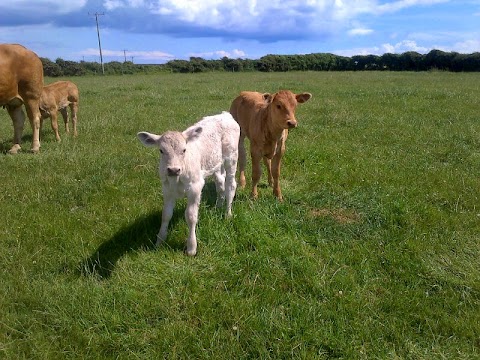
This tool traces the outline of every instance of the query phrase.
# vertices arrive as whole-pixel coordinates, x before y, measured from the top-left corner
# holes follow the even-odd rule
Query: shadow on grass
[[[5,140],[0,143],[0,153],[5,154],[7,154],[10,149],[12,145],[12,142],[9,140]]]
[[[217,196],[215,183],[212,181],[207,181],[204,186],[202,193],[202,203],[204,203],[207,208],[216,208],[216,202]],[[246,187],[247,190],[240,189],[237,182],[237,187],[235,195],[233,202],[233,207],[236,201],[245,201],[250,199],[249,191],[250,193],[250,188]],[[258,187],[261,188],[270,188],[269,184],[259,184]],[[224,211],[226,203],[221,209]]]
[[[22,149],[22,150],[19,151],[22,152],[31,153],[30,149],[32,144],[33,136],[32,134],[27,134],[22,136],[22,139],[20,144]],[[0,143],[0,153],[3,154],[7,154],[13,145],[12,139],[10,138],[11,139],[6,139],[1,142]],[[43,139],[42,134],[40,132],[40,142],[42,145]],[[49,142],[49,140],[46,141]]]
[[[205,204],[207,208],[210,208],[215,207],[216,203],[216,196],[217,198],[215,183],[212,181],[207,181],[204,186],[202,190],[202,197],[201,201]]]
[[[132,223],[124,227],[115,234],[112,238],[101,244],[97,250],[90,257],[86,259],[79,265],[78,270],[82,276],[95,275],[102,279],[108,279],[114,270],[118,261],[129,253],[141,250],[151,251],[155,249],[156,236],[160,226],[161,220],[161,212],[155,212],[139,218]],[[172,219],[169,225],[169,229],[175,226],[178,220],[182,219],[184,210],[180,206],[180,209],[175,209]],[[166,246],[175,250],[183,250],[182,245],[176,243],[170,244],[168,238],[162,246]]]

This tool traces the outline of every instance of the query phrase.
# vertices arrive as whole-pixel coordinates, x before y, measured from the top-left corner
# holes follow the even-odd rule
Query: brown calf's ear
[[[273,97],[272,94],[268,93],[263,93],[262,96],[264,100],[267,104],[272,102],[273,101]]]
[[[311,93],[305,92],[306,93],[296,94],[296,99],[298,103],[304,103],[308,101],[312,96],[312,94]]]

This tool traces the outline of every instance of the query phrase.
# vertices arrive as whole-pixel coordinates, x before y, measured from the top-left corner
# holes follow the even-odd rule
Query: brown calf
[[[33,132],[32,146],[31,148],[32,152],[38,152],[40,147],[39,135],[40,123],[40,119],[39,102],[43,86],[43,66],[41,61],[35,53],[18,44],[0,44],[0,106],[6,107],[13,123],[14,129],[13,145],[9,152],[13,154],[17,153],[21,148],[20,144],[24,127],[25,116],[22,107],[24,103]]]
[[[295,110],[298,103],[303,103],[309,100],[312,95],[308,93],[295,94],[287,90],[283,90],[273,94],[243,91],[238,97],[233,100],[230,110],[232,115],[240,125],[241,131],[239,143],[239,183],[242,188],[247,184],[245,178],[246,152],[244,142],[246,136],[250,141],[250,149],[252,161],[252,190],[251,194],[254,199],[258,197],[257,187],[261,174],[261,161],[263,157],[268,173],[268,183],[273,186],[273,193],[279,200],[283,200],[279,182],[281,159],[285,151],[285,144],[288,134],[288,129],[297,127],[297,121],[295,117]]]
[[[61,141],[58,130],[58,123],[57,119],[59,110],[62,115],[65,125],[66,133],[69,133],[67,107],[70,107],[70,114],[73,127],[74,136],[77,136],[77,116],[79,101],[79,92],[77,87],[73,82],[67,81],[59,81],[43,87],[42,95],[40,101],[40,105],[41,119],[43,124],[43,120],[49,117],[51,118],[51,125],[56,137],[57,141]]]

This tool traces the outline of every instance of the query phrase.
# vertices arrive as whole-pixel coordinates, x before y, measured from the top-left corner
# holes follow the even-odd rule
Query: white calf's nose
[[[180,168],[176,167],[169,167],[168,169],[167,167],[167,172],[169,176],[178,176],[180,173]]]

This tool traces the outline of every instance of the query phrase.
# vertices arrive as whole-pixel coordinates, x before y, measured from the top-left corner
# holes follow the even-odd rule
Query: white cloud
[[[104,7],[108,10],[114,10],[118,8],[129,7],[136,8],[145,6],[146,4],[144,0],[104,0],[104,4],[103,2]]]
[[[206,59],[220,59],[224,57],[235,59],[240,58],[244,58],[246,57],[246,53],[241,50],[235,49],[231,51],[232,52],[222,50],[210,52],[194,53],[189,54],[189,56],[194,57],[200,57]]]
[[[415,41],[409,40],[404,40],[394,44],[385,43],[379,46],[375,46],[364,48],[356,48],[344,50],[333,51],[333,53],[344,56],[365,55],[382,55],[385,53],[395,53],[399,54],[410,51],[415,51],[421,53],[426,53],[432,49],[427,47],[419,46]]]
[[[464,40],[466,41],[459,42],[454,44],[448,51],[453,51],[461,53],[468,54],[476,52],[480,52],[480,41],[477,36],[477,38],[476,39]]]
[[[431,49],[417,45],[416,41],[410,40],[404,40],[402,41],[397,43],[393,45],[389,44],[382,44],[382,49],[386,50],[383,52],[397,53],[401,53],[409,51],[415,51],[421,53],[425,53],[429,51]]]
[[[118,57],[119,61],[123,61],[125,55],[129,60],[133,57],[137,59],[148,60],[166,61],[171,60],[175,57],[171,54],[159,51],[126,51],[126,53],[121,50],[114,50],[102,49],[102,55],[105,57]],[[99,49],[93,48],[88,48],[78,53],[79,56],[99,56]]]
[[[11,0],[9,1],[3,1],[0,7],[4,9],[11,10],[25,11],[25,9],[29,9],[30,12],[35,13],[44,13],[46,9],[54,14],[65,14],[82,9],[86,4],[87,0],[72,0],[68,1],[62,0],[38,0],[34,1],[28,0]]]
[[[428,43],[431,44],[430,48],[433,49],[433,48],[445,51],[453,51],[461,53],[465,53],[480,52],[480,33],[464,32],[459,32],[453,31],[449,32],[445,31],[446,32],[418,33],[413,33],[408,37],[416,42]]]
[[[381,13],[394,12],[402,10],[409,7],[418,6],[426,6],[433,5],[441,3],[449,2],[451,0],[400,0],[398,1],[394,1],[379,5],[376,8],[376,12]]]
[[[355,28],[350,30],[349,29],[348,34],[351,36],[364,36],[373,33],[373,31],[372,29],[362,28]]]
[[[403,0],[391,1],[383,4],[378,0],[307,0],[301,2],[297,0],[272,0],[266,1],[248,0],[111,0],[103,0],[104,7],[111,10],[121,7],[144,8],[147,12],[158,15],[165,16],[194,25],[220,30],[233,30],[251,33],[260,31],[266,33],[288,31],[297,27],[300,22],[305,31],[332,32],[347,26],[351,20],[355,20],[360,15],[379,15],[421,5],[431,5],[446,2],[451,0]],[[359,28],[351,30],[351,35],[365,35],[371,31]]]

